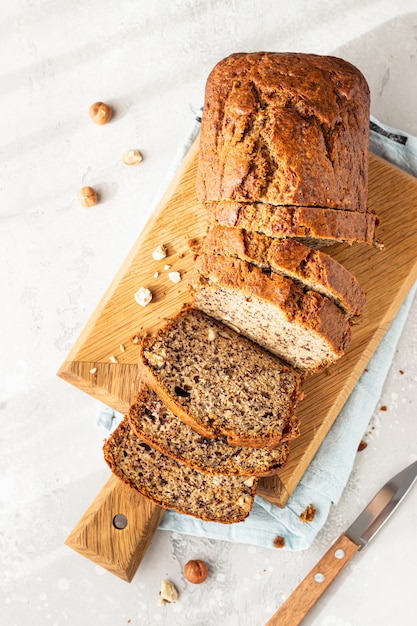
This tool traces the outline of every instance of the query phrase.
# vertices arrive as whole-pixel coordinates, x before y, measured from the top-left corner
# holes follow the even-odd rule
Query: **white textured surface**
[[[255,626],[263,624],[390,474],[417,458],[416,416],[417,350],[417,302],[413,307],[380,401],[388,411],[376,411],[367,434],[368,447],[359,455],[343,497],[310,550],[297,554],[208,541],[158,532],[132,584],[126,584],[65,547],[63,541],[109,476],[101,454],[102,433],[93,426],[96,402],[54,375],[149,216],[152,200],[203,97],[204,82],[212,66],[227,53],[260,49],[305,51],[341,55],[361,68],[371,85],[373,113],[383,121],[417,135],[417,8],[415,0],[272,1],[258,2],[213,0],[64,2],[60,0],[0,2],[0,271],[1,282],[0,443],[0,625],[60,625],[205,626]],[[325,626],[415,625],[417,546],[415,527],[417,492],[414,488],[396,515],[365,552],[356,556],[304,623]],[[182,564],[193,557],[206,559],[212,572],[205,585],[190,587],[181,577]],[[110,102],[117,111],[113,123],[98,128],[88,119],[88,106],[97,99]],[[172,578],[181,594],[177,605],[157,606],[161,578]],[[97,187],[102,202],[89,210],[77,206],[76,193],[83,184]],[[129,148],[140,148],[145,160],[136,168],[125,167],[120,158]]]

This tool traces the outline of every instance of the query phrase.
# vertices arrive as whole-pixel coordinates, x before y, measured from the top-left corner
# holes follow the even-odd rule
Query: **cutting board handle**
[[[67,546],[128,582],[132,580],[155,532],[164,514],[164,509],[148,500],[127,486],[115,476],[111,476],[96,498],[68,537],[65,542]]]

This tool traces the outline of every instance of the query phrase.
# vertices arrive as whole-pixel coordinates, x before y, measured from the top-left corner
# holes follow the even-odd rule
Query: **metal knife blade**
[[[383,486],[351,525],[334,543],[331,547],[295,590],[276,612],[265,626],[298,626],[350,559],[360,550],[364,548],[391,516],[417,479],[417,461],[407,467],[392,478]]]
[[[363,549],[388,519],[411,488],[417,477],[417,461],[416,461],[391,478],[378,492],[357,518],[345,532],[350,539],[360,546],[359,549]]]

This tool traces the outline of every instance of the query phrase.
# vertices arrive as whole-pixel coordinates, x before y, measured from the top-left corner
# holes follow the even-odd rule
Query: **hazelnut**
[[[90,207],[96,205],[98,201],[98,197],[96,192],[93,188],[89,187],[83,187],[78,193],[77,199],[80,205],[84,207]]]
[[[195,584],[199,584],[205,581],[208,575],[208,568],[205,562],[201,560],[190,560],[185,564],[184,569],[184,573],[185,577],[190,583]]]
[[[122,158],[123,163],[130,166],[139,164],[143,159],[143,157],[139,150],[135,149],[131,149],[124,153],[123,157]]]
[[[100,102],[96,102],[90,106],[89,110],[89,114],[93,122],[99,125],[103,125],[109,122],[112,116],[112,108],[108,105],[104,103]]]

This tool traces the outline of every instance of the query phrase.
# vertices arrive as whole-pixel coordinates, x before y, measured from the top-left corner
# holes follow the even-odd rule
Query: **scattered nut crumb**
[[[86,186],[81,189],[78,193],[77,198],[80,205],[84,207],[90,207],[96,205],[98,201],[98,197],[96,192],[93,188]]]
[[[303,522],[312,522],[316,514],[316,509],[312,503],[308,504],[305,510],[299,515],[299,519]]]
[[[387,411],[387,407],[386,405],[382,405],[380,408],[381,411]]]
[[[99,125],[103,125],[109,122],[112,116],[112,109],[109,105],[102,102],[96,102],[90,106],[89,110],[89,114],[93,122]]]
[[[123,163],[130,166],[139,164],[143,159],[143,157],[139,150],[135,149],[131,149],[124,153],[123,157],[122,158]]]
[[[152,256],[154,260],[161,260],[167,256],[167,250],[166,246],[162,244],[163,245],[160,245],[153,251]]]
[[[165,265],[164,266],[164,270],[168,271],[171,267],[171,265],[167,264]]]
[[[363,450],[367,447],[368,444],[362,439],[359,444],[358,448],[358,452],[362,451]]]
[[[109,358],[109,360],[113,363],[117,364],[118,362],[118,360],[116,356],[112,355]]]
[[[208,568],[205,562],[199,559],[197,560],[191,560],[186,563],[184,567],[184,576],[190,583],[195,584],[200,584],[205,581],[208,575]]]
[[[184,252],[178,255],[180,256],[177,258],[181,259],[185,257],[185,253]]]
[[[403,370],[399,370],[400,375],[403,375],[404,373],[404,371]]]
[[[250,488],[253,487],[255,480],[255,478],[253,477],[249,477],[248,479],[244,481],[244,484],[248,487]]]
[[[178,592],[172,582],[168,580],[162,580],[161,589],[159,593],[161,597],[160,598],[159,604],[162,605],[166,603],[172,603],[172,602],[176,603],[178,599]]]
[[[158,278],[159,276],[159,272],[157,272],[159,271],[155,272],[153,276],[154,278]]]
[[[148,305],[151,302],[152,298],[152,293],[148,288],[142,287],[134,294],[134,298],[136,302],[140,305],[144,307]]]
[[[93,375],[97,373],[98,369],[97,371],[97,367],[94,367],[90,369],[89,372],[89,373]]]
[[[209,342],[211,342],[215,340],[217,336],[217,333],[215,329],[213,328],[209,328],[207,336]]]
[[[282,548],[285,546],[285,538],[279,535],[274,539],[273,543],[274,547],[281,549]]]
[[[180,272],[170,272],[168,275],[169,280],[174,283],[176,284],[180,282],[181,280],[181,276]]]
[[[139,336],[137,335],[135,335],[131,340],[133,344],[138,344],[139,342]]]
[[[124,344],[120,344],[119,348],[121,352],[125,352],[125,348]]]

